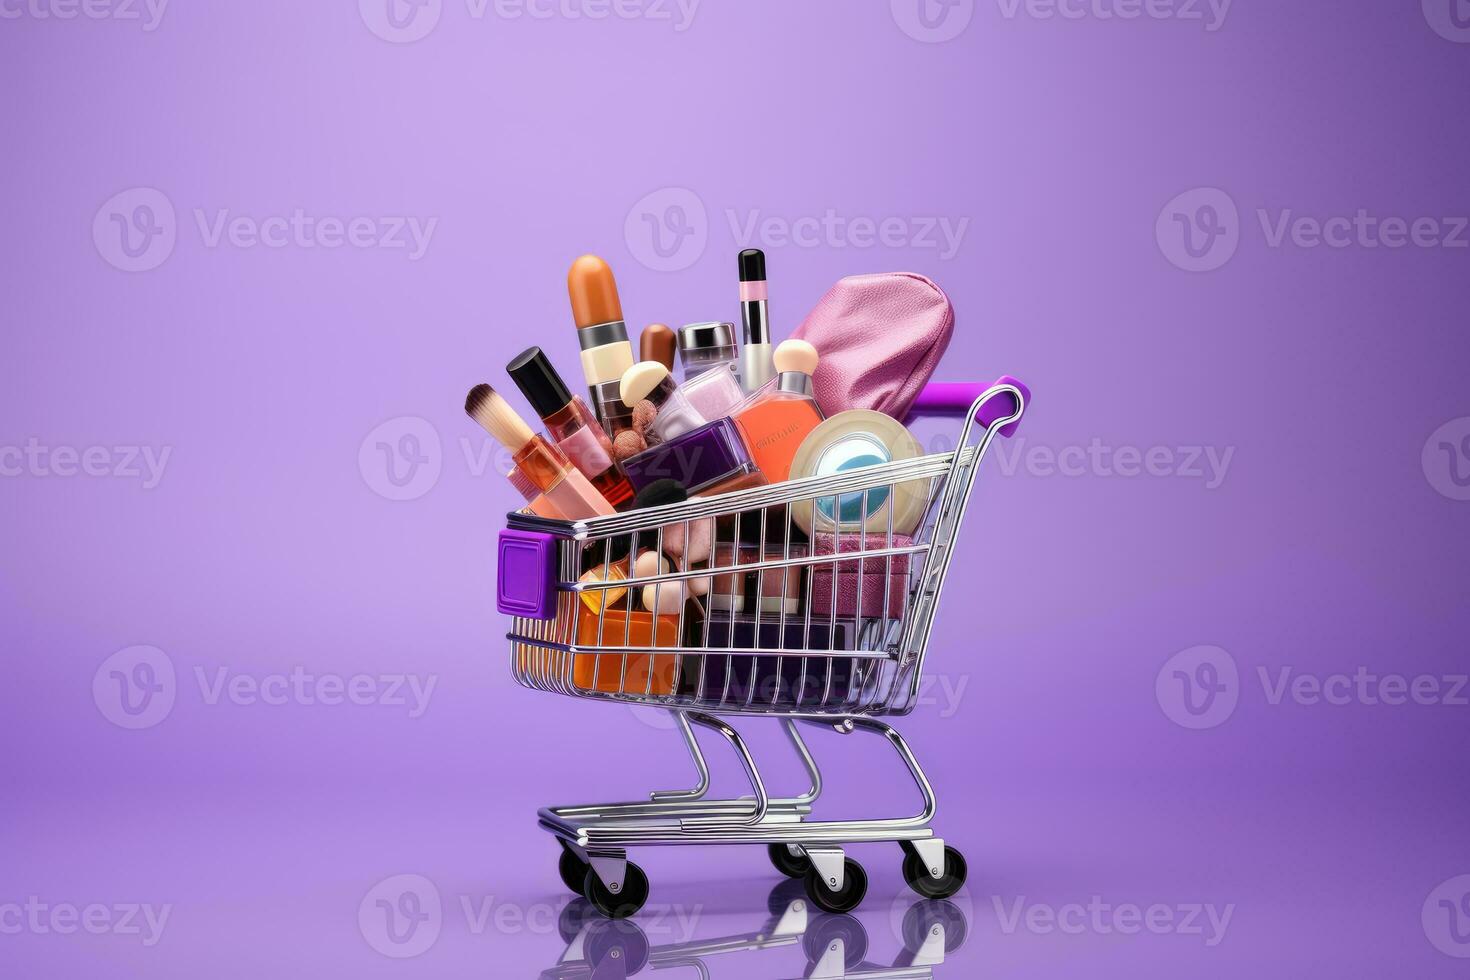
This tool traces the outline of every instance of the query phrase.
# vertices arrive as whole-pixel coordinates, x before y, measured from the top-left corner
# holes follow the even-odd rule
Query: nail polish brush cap
[[[569,403],[572,397],[562,378],[539,346],[532,346],[508,363],[506,370],[539,417],[545,418],[559,411]]]
[[[738,254],[738,269],[740,282],[766,281],[766,264],[764,252],[759,249],[745,249]]]

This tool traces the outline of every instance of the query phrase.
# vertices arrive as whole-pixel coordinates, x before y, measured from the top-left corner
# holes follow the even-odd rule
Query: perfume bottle
[[[652,404],[656,414],[645,430],[645,437],[650,445],[661,443],[703,425],[707,421],[690,403],[684,390],[676,384],[669,371],[662,363],[655,361],[643,361],[628,369],[621,378],[621,396],[624,403],[631,411],[640,401],[647,400]]]
[[[753,460],[771,483],[788,480],[794,456],[805,437],[825,419],[813,395],[812,376],[818,362],[817,350],[809,343],[801,340],[786,340],[777,347],[773,359],[778,374],[775,379],[731,414],[750,450]]]
[[[686,377],[682,388],[690,402],[706,419],[714,420],[727,417],[745,398],[738,369],[738,355],[733,324],[726,322],[691,323],[681,328],[678,335],[680,355]]]
[[[548,433],[559,448],[615,508],[624,509],[632,503],[633,489],[613,459],[611,441],[602,425],[582,399],[571,394],[559,374],[539,347],[531,347],[510,362],[507,371],[545,425]]]

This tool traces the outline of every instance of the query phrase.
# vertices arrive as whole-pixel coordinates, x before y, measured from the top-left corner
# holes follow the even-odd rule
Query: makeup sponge
[[[699,518],[688,521],[686,535],[686,523],[682,521],[671,522],[663,527],[662,542],[663,552],[675,560],[680,570],[690,570],[708,561],[712,555],[715,532],[715,520],[711,518]],[[688,499],[686,489],[674,479],[659,479],[645,486],[635,497],[635,509],[682,502]],[[689,591],[695,595],[705,595],[711,582],[706,578],[688,580]],[[645,532],[640,537],[640,546],[654,548],[658,539],[657,534]]]
[[[641,600],[644,610],[658,614],[677,614],[686,600],[686,588],[682,580],[643,585],[641,592]],[[646,551],[639,554],[634,566],[635,577],[640,579],[672,571],[673,567],[668,559],[654,551]]]
[[[613,454],[616,461],[622,462],[635,456],[648,448],[646,441],[640,433],[631,429],[619,431],[613,441]]]
[[[630,408],[634,407],[670,375],[669,369],[659,362],[650,360],[640,362],[627,369],[622,376],[620,382],[620,393],[623,403]]]
[[[811,376],[815,371],[819,362],[819,356],[815,347],[809,342],[798,339],[788,339],[777,346],[773,354],[774,368],[779,372],[797,372]]]
[[[633,429],[649,446],[658,442],[649,430],[658,413],[656,408],[652,402],[646,399],[641,399],[633,407],[632,419]]]

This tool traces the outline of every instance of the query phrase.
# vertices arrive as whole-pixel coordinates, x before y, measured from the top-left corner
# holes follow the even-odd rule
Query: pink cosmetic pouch
[[[816,399],[828,416],[853,408],[872,409],[902,420],[933,373],[950,340],[955,317],[949,298],[934,282],[919,274],[897,272],[844,277],[828,292],[792,335],[815,345],[821,358],[813,378]]]

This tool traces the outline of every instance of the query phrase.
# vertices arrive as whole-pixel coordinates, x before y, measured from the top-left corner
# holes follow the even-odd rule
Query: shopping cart
[[[512,513],[498,546],[498,609],[512,616],[511,659],[514,678],[526,687],[583,698],[667,709],[691,756],[699,781],[691,790],[653,792],[647,801],[543,808],[539,823],[562,844],[559,872],[565,884],[611,918],[632,915],[648,897],[648,877],[625,856],[629,846],[764,843],[777,870],[803,880],[812,903],[832,913],[857,907],[868,888],[865,871],[842,848],[860,842],[897,842],[904,851],[904,879],[924,898],[945,898],[959,889],[967,876],[964,857],[931,831],[936,797],[913,752],[897,731],[877,718],[910,713],[917,701],[927,643],[978,467],[996,434],[1013,434],[1030,394],[1021,382],[1007,376],[988,388],[975,384],[928,385],[914,407],[917,414],[965,415],[955,449],[573,523]],[[923,797],[915,815],[874,819],[810,820],[822,776],[797,723],[880,736],[896,750]],[[778,719],[811,783],[804,793],[783,798],[770,794],[745,740],[723,716],[765,715]],[[722,735],[739,758],[754,794],[731,799],[711,799],[709,770],[694,728]],[[646,571],[634,558],[646,550],[683,552],[684,559]],[[710,542],[709,557],[696,565],[688,559],[701,535]]]

